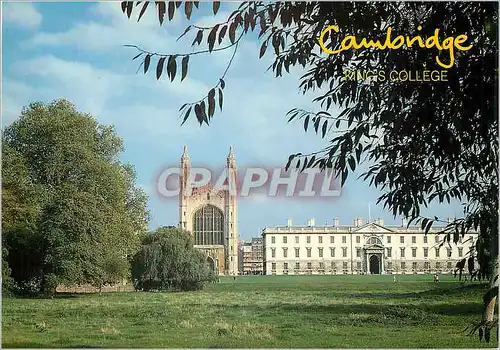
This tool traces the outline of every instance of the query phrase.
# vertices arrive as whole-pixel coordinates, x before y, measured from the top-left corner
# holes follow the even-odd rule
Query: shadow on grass
[[[333,325],[365,326],[369,325],[392,326],[425,325],[437,325],[441,321],[440,316],[468,316],[481,315],[482,305],[479,301],[474,300],[470,302],[457,304],[452,302],[440,304],[417,303],[400,305],[360,303],[354,304],[349,303],[335,304],[304,304],[276,303],[264,306],[255,305],[245,306],[231,305],[214,305],[219,309],[218,313],[230,316],[243,311],[253,314],[260,318],[273,318],[277,315],[296,318],[306,321],[316,322],[320,320],[325,323]],[[204,307],[200,303],[197,307]]]
[[[389,292],[391,291],[372,293],[374,292],[360,292],[354,293],[334,291],[325,293],[325,295],[332,298],[336,297],[341,298],[358,298],[362,299],[366,298],[385,299],[415,299],[435,297],[451,297],[466,293],[486,291],[487,287],[487,284],[481,283],[462,285],[456,287],[450,288],[449,285],[455,285],[455,283],[445,283],[434,285],[434,288],[426,291],[418,292]]]
[[[64,292],[59,292],[54,295],[54,297],[49,297],[38,295],[21,295],[23,294],[4,297],[5,298],[17,299],[30,300],[41,300],[62,299],[73,299],[80,298],[83,294]]]
[[[33,342],[14,342],[10,343],[2,343],[2,347],[3,349],[14,348],[46,348],[47,346],[48,345],[44,344]]]
[[[413,320],[421,320],[426,323],[430,320],[425,318],[437,315],[464,316],[481,314],[482,306],[481,302],[469,302],[471,303],[457,304],[450,303],[446,304],[431,305],[419,304],[396,305],[372,304],[343,304],[321,305],[292,305],[282,304],[266,307],[267,310],[273,310],[277,312],[291,312],[308,313],[316,315],[336,315],[361,314],[384,315],[391,317],[402,318]]]
[[[35,342],[27,342],[24,341],[20,342],[11,342],[3,343],[2,346],[3,349],[14,348],[70,348],[104,348],[104,346],[100,345],[82,344],[72,345],[50,344],[43,344]]]

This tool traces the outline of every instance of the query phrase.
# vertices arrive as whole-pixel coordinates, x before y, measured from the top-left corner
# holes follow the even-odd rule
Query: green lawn
[[[441,276],[440,284],[434,284],[431,276],[406,276],[394,283],[391,276],[253,276],[222,279],[221,284],[211,285],[201,292],[175,293],[152,293],[134,292],[108,293],[101,295],[66,295],[51,300],[35,299],[3,299],[2,346],[7,347],[137,347],[255,348],[304,348],[308,347],[353,348],[379,347],[390,348],[462,348],[495,347],[498,341],[495,333],[490,344],[478,341],[477,337],[468,337],[462,332],[467,325],[480,319],[481,299],[485,286],[478,283],[463,285],[451,277]]]

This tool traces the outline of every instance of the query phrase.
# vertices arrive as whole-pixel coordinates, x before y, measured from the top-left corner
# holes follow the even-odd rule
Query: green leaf
[[[235,35],[236,27],[235,22],[233,22],[230,24],[229,31],[229,37],[231,44],[234,44],[235,42]]]
[[[359,164],[361,155],[363,148],[364,147],[360,144],[359,144],[357,149],[356,150],[356,160]]]
[[[425,234],[427,234],[431,228],[433,223],[433,220],[429,220],[425,228]]]
[[[190,106],[184,116],[183,120],[181,124],[181,126],[184,125],[185,122],[187,121],[191,111],[192,110],[192,106]]]
[[[344,169],[342,172],[341,182],[341,186],[343,187],[346,181],[348,176],[348,172],[347,169]]]
[[[353,156],[351,156],[348,161],[349,163],[349,165],[352,171],[354,171],[356,166],[356,164],[355,160]]]
[[[308,157],[305,157],[303,166],[302,167],[301,172],[303,172],[306,168],[308,164]]]
[[[267,42],[266,44],[265,40],[261,46],[260,51],[259,58],[262,58],[264,55],[266,51],[267,47]]]
[[[167,57],[163,56],[158,61],[156,72],[156,77],[158,81],[161,76],[162,75],[164,62],[166,58]]]
[[[200,104],[200,107],[202,115],[203,121],[205,121],[206,124],[209,125],[209,123],[206,112],[206,105],[204,101],[203,100]]]
[[[134,56],[132,60],[134,60],[141,56],[142,55],[144,54],[142,52],[140,53],[135,56]]]
[[[181,63],[182,69],[181,78],[181,80],[182,82],[187,75],[188,67],[189,58],[189,55],[185,55],[187,56],[184,56]]]
[[[213,3],[213,11],[214,15],[216,15],[220,7],[220,1],[216,0],[214,0]]]
[[[146,56],[144,60],[144,74],[146,74],[149,68],[151,57],[151,55],[150,54],[146,55]]]
[[[208,116],[209,120],[214,114],[215,110],[215,89],[213,88],[209,91],[208,96]]]
[[[217,32],[219,25],[215,25],[210,32],[208,37],[207,40],[209,51],[210,52],[212,52],[213,49],[215,44],[217,33]]]
[[[325,120],[322,127],[322,138],[324,138],[326,134],[328,121],[326,120]]]
[[[321,119],[322,118],[316,117],[314,119],[313,117],[314,124],[314,128],[316,133],[318,132],[319,126]]]
[[[199,45],[201,42],[203,38],[203,30],[199,30],[197,34],[197,35],[193,41],[192,46],[197,43]]]
[[[134,2],[132,1],[128,1],[126,4],[127,17],[130,19],[133,8]]]
[[[170,22],[173,19],[175,11],[175,2],[173,1],[169,1],[168,4],[168,16]]]
[[[163,1],[159,2],[157,2],[158,10],[158,18],[161,26],[163,23],[166,11],[166,3]]]
[[[184,31],[183,34],[182,34],[175,40],[177,41],[179,40],[189,32],[192,27],[190,24]]]
[[[289,168],[293,159],[295,158],[295,155],[293,154],[291,155],[290,155],[285,167],[285,171],[288,171]]]
[[[225,81],[221,78],[219,82],[220,84],[221,89],[224,89],[225,85]]]
[[[221,44],[224,38],[227,31],[227,27],[228,28],[225,24],[221,29],[219,33],[219,37],[218,41],[219,45]]]
[[[287,115],[291,115],[291,116],[287,122],[289,123],[297,116],[298,112],[296,109],[294,109],[290,110],[287,114]]]
[[[193,5],[192,1],[186,1],[185,4],[185,14],[187,19],[189,20],[191,17]]]
[[[223,101],[223,94],[222,89],[218,89],[219,95],[219,106],[221,111],[222,111]]]
[[[144,14],[150,2],[148,1],[146,1],[143,6],[138,17],[138,21],[137,19],[138,23]]]
[[[308,167],[312,167],[316,159],[316,156],[314,155],[310,158],[309,162]]]
[[[200,125],[202,125],[203,121],[203,115],[200,104],[197,103],[195,106],[195,114]]]
[[[177,67],[175,56],[169,56],[169,59],[167,65],[167,71],[169,74],[171,82],[172,81],[174,80],[176,75]]]
[[[267,31],[267,26],[265,17],[264,13],[260,13],[259,18],[259,22],[261,29],[259,36],[260,36],[265,33],[266,29]]]
[[[427,223],[429,220],[428,218],[424,218],[421,223],[421,230],[425,230],[423,229],[425,228]]]

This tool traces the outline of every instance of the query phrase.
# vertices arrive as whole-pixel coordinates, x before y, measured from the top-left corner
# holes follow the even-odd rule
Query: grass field
[[[495,347],[498,343],[496,331],[490,344],[479,342],[477,336],[473,338],[462,332],[467,325],[480,319],[481,298],[486,286],[477,284],[462,285],[452,277],[442,276],[440,284],[434,284],[431,276],[407,276],[394,283],[391,276],[253,276],[222,279],[220,284],[210,285],[204,291],[183,293],[153,293],[131,292],[61,296],[51,300],[4,298],[2,308],[2,347],[169,347],[226,348],[259,347],[304,348],[308,347],[353,348],[464,348]]]

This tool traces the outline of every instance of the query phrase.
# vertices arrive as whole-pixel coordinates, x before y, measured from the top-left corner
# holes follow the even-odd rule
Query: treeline
[[[136,183],[136,174],[132,165],[122,163],[119,158],[124,149],[123,142],[111,126],[103,125],[90,115],[77,111],[71,103],[65,100],[58,100],[49,104],[33,103],[23,110],[19,118],[3,131],[2,138],[2,289],[5,294],[40,295],[53,296],[58,285],[73,285],[90,284],[97,287],[132,279],[140,289],[193,289],[200,288],[209,277],[203,257],[194,251],[189,234],[175,229],[161,229],[153,234],[148,234],[149,214],[147,208],[147,195]],[[150,263],[155,259],[162,262],[170,261],[178,256],[185,262],[179,274],[166,272],[169,266],[178,269],[178,265]],[[175,282],[170,280],[143,283],[142,278],[155,281],[159,278],[174,278]],[[162,272],[147,272],[153,266],[162,266]],[[185,248],[186,252],[179,254],[178,247]],[[183,246],[176,244],[181,239]],[[165,244],[172,249],[163,249]]]

